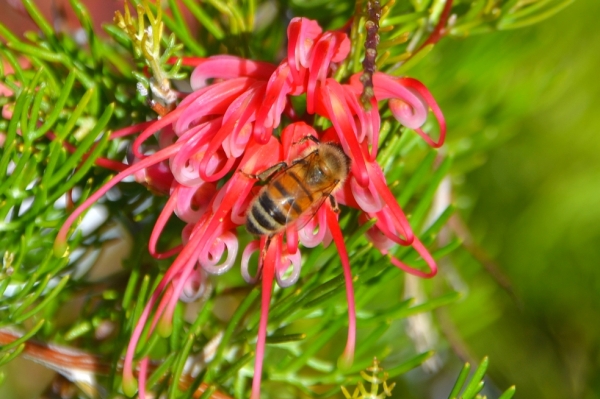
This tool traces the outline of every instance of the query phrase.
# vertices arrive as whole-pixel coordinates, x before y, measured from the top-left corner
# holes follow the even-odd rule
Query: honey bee
[[[303,140],[311,140],[316,143],[316,148],[310,149],[289,165],[284,162],[274,165],[255,177],[263,181],[269,180],[267,185],[263,186],[248,208],[246,224],[247,231],[254,235],[266,235],[270,238],[283,230],[289,225],[306,216],[312,217],[327,198],[331,201],[333,207],[337,212],[337,207],[333,195],[342,186],[350,171],[350,159],[338,144],[331,142],[320,142],[312,136],[308,136]]]

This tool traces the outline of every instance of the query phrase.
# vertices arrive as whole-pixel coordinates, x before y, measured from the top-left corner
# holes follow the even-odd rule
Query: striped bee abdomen
[[[288,173],[280,176],[269,185],[261,189],[257,197],[253,202],[247,215],[246,227],[249,233],[256,235],[268,235],[275,234],[282,230],[287,225],[298,218],[312,203],[312,197],[296,176],[292,173]]]
[[[268,192],[263,189],[258,196],[253,202],[247,215],[246,226],[249,233],[256,235],[267,235],[276,233],[286,225],[286,216],[282,210],[270,196]]]

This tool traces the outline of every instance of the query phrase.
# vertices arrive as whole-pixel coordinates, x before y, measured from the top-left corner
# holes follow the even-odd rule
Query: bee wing
[[[305,157],[295,160],[294,163],[279,173],[284,173],[293,174],[302,180],[306,174],[306,170],[308,170],[316,159],[317,152],[313,151],[306,155]],[[299,184],[294,187],[294,191],[290,193],[289,197],[293,200],[290,203],[288,214],[286,216],[286,224],[291,223],[293,218],[291,215],[291,211],[294,207],[297,198],[304,194],[303,189]],[[320,206],[324,200],[319,198],[318,202]],[[313,209],[315,205],[314,203],[309,209]],[[318,195],[319,193],[315,191],[314,195]],[[307,211],[303,213],[308,213],[308,209]]]
[[[296,227],[298,231],[305,227],[314,217],[324,203],[330,196],[333,191],[339,182],[340,181],[335,181],[330,185],[325,187],[313,193],[313,195],[321,195],[321,197],[312,204],[308,211],[305,212],[296,222]]]

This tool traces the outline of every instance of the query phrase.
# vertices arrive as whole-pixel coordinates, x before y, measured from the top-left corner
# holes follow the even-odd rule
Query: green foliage
[[[478,368],[474,372],[470,381],[465,385],[470,369],[470,364],[467,362],[461,371],[453,388],[448,398],[449,399],[454,399],[458,398],[465,399],[472,399],[476,398],[485,399],[487,396],[481,396],[477,394],[483,389],[484,383],[483,378],[488,366],[488,359],[486,356],[482,361]],[[514,385],[505,391],[498,399],[511,399],[516,391]]]
[[[110,171],[95,166],[101,158],[120,160],[125,157],[127,140],[110,140],[110,132],[155,117],[144,94],[136,89],[139,80],[152,89],[153,81],[143,74],[143,66],[149,66],[155,83],[184,78],[180,64],[169,66],[169,58],[191,55],[200,56],[227,53],[276,62],[285,43],[286,15],[291,14],[317,18],[325,28],[339,28],[355,13],[360,14],[363,5],[351,2],[295,1],[284,2],[226,1],[168,1],[165,11],[146,1],[135,1],[137,20],[127,11],[104,29],[112,41],[95,33],[89,12],[79,0],[69,2],[87,36],[87,46],[80,46],[68,33],[56,32],[31,0],[22,2],[39,31],[19,38],[0,24],[1,83],[13,92],[0,100],[11,117],[0,117],[0,132],[5,140],[0,152],[0,213],[0,248],[4,253],[0,278],[0,318],[2,326],[18,327],[27,332],[22,338],[2,347],[1,365],[10,362],[25,349],[23,343],[30,337],[71,345],[103,356],[112,368],[99,382],[112,395],[122,392],[118,366],[134,326],[169,262],[152,259],[147,253],[148,232],[165,201],[134,182],[121,184],[117,194],[100,205],[109,214],[92,232],[78,229],[70,240],[71,258],[56,258],[51,251],[56,232],[70,212],[73,200],[81,202],[111,177]],[[458,301],[463,295],[445,287],[441,292],[425,282],[426,300],[416,303],[397,294],[404,277],[363,238],[369,223],[357,228],[357,214],[344,211],[342,224],[352,263],[358,310],[359,342],[353,367],[345,369],[337,365],[347,321],[344,280],[335,247],[308,250],[302,277],[294,288],[275,290],[269,321],[263,398],[340,396],[339,385],[358,383],[357,374],[371,363],[374,356],[383,359],[389,377],[397,380],[433,356],[433,351],[418,351],[401,328],[408,317],[430,312]],[[244,398],[248,389],[259,316],[260,290],[245,286],[236,273],[217,278],[195,314],[192,305],[177,304],[171,336],[164,338],[155,334],[138,347],[137,357],[147,354],[161,363],[149,375],[149,386],[171,398],[191,397],[200,386],[207,398],[214,389]],[[413,131],[400,127],[384,108],[379,160],[394,191],[419,236],[438,259],[460,246],[460,239],[438,240],[455,208],[449,203],[437,214],[430,213],[441,183],[470,155],[456,151],[452,157],[427,148]],[[441,17],[445,1],[388,2],[383,14],[378,69],[399,74],[416,71],[435,46],[425,41]],[[524,26],[548,17],[570,1],[454,1],[447,35],[462,36]],[[132,240],[130,255],[123,263],[125,271],[99,281],[83,278],[79,269],[115,240],[114,225],[124,226]],[[352,30],[352,58],[338,70],[341,78],[361,69],[364,18],[356,17]],[[393,254],[415,268],[426,265],[412,248],[395,248]],[[487,363],[483,362],[463,392],[464,399],[476,397]],[[165,244],[179,241],[181,223],[172,220],[162,238]],[[194,358],[211,360],[193,379],[186,370],[186,362]],[[99,340],[95,335],[106,322],[115,329],[109,339]],[[450,397],[456,396],[468,376],[463,371]],[[65,307],[81,303],[74,315],[64,318]],[[500,399],[511,398],[510,388]],[[163,37],[163,22],[170,35]],[[8,64],[15,72],[4,73]],[[250,238],[240,235],[242,243]]]

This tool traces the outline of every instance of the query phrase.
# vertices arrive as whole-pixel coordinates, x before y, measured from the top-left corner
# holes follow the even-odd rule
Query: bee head
[[[339,144],[332,142],[328,142],[319,144],[319,156],[321,160],[321,164],[327,169],[329,170],[331,177],[342,182],[346,179],[350,171],[351,160],[345,153]]]

